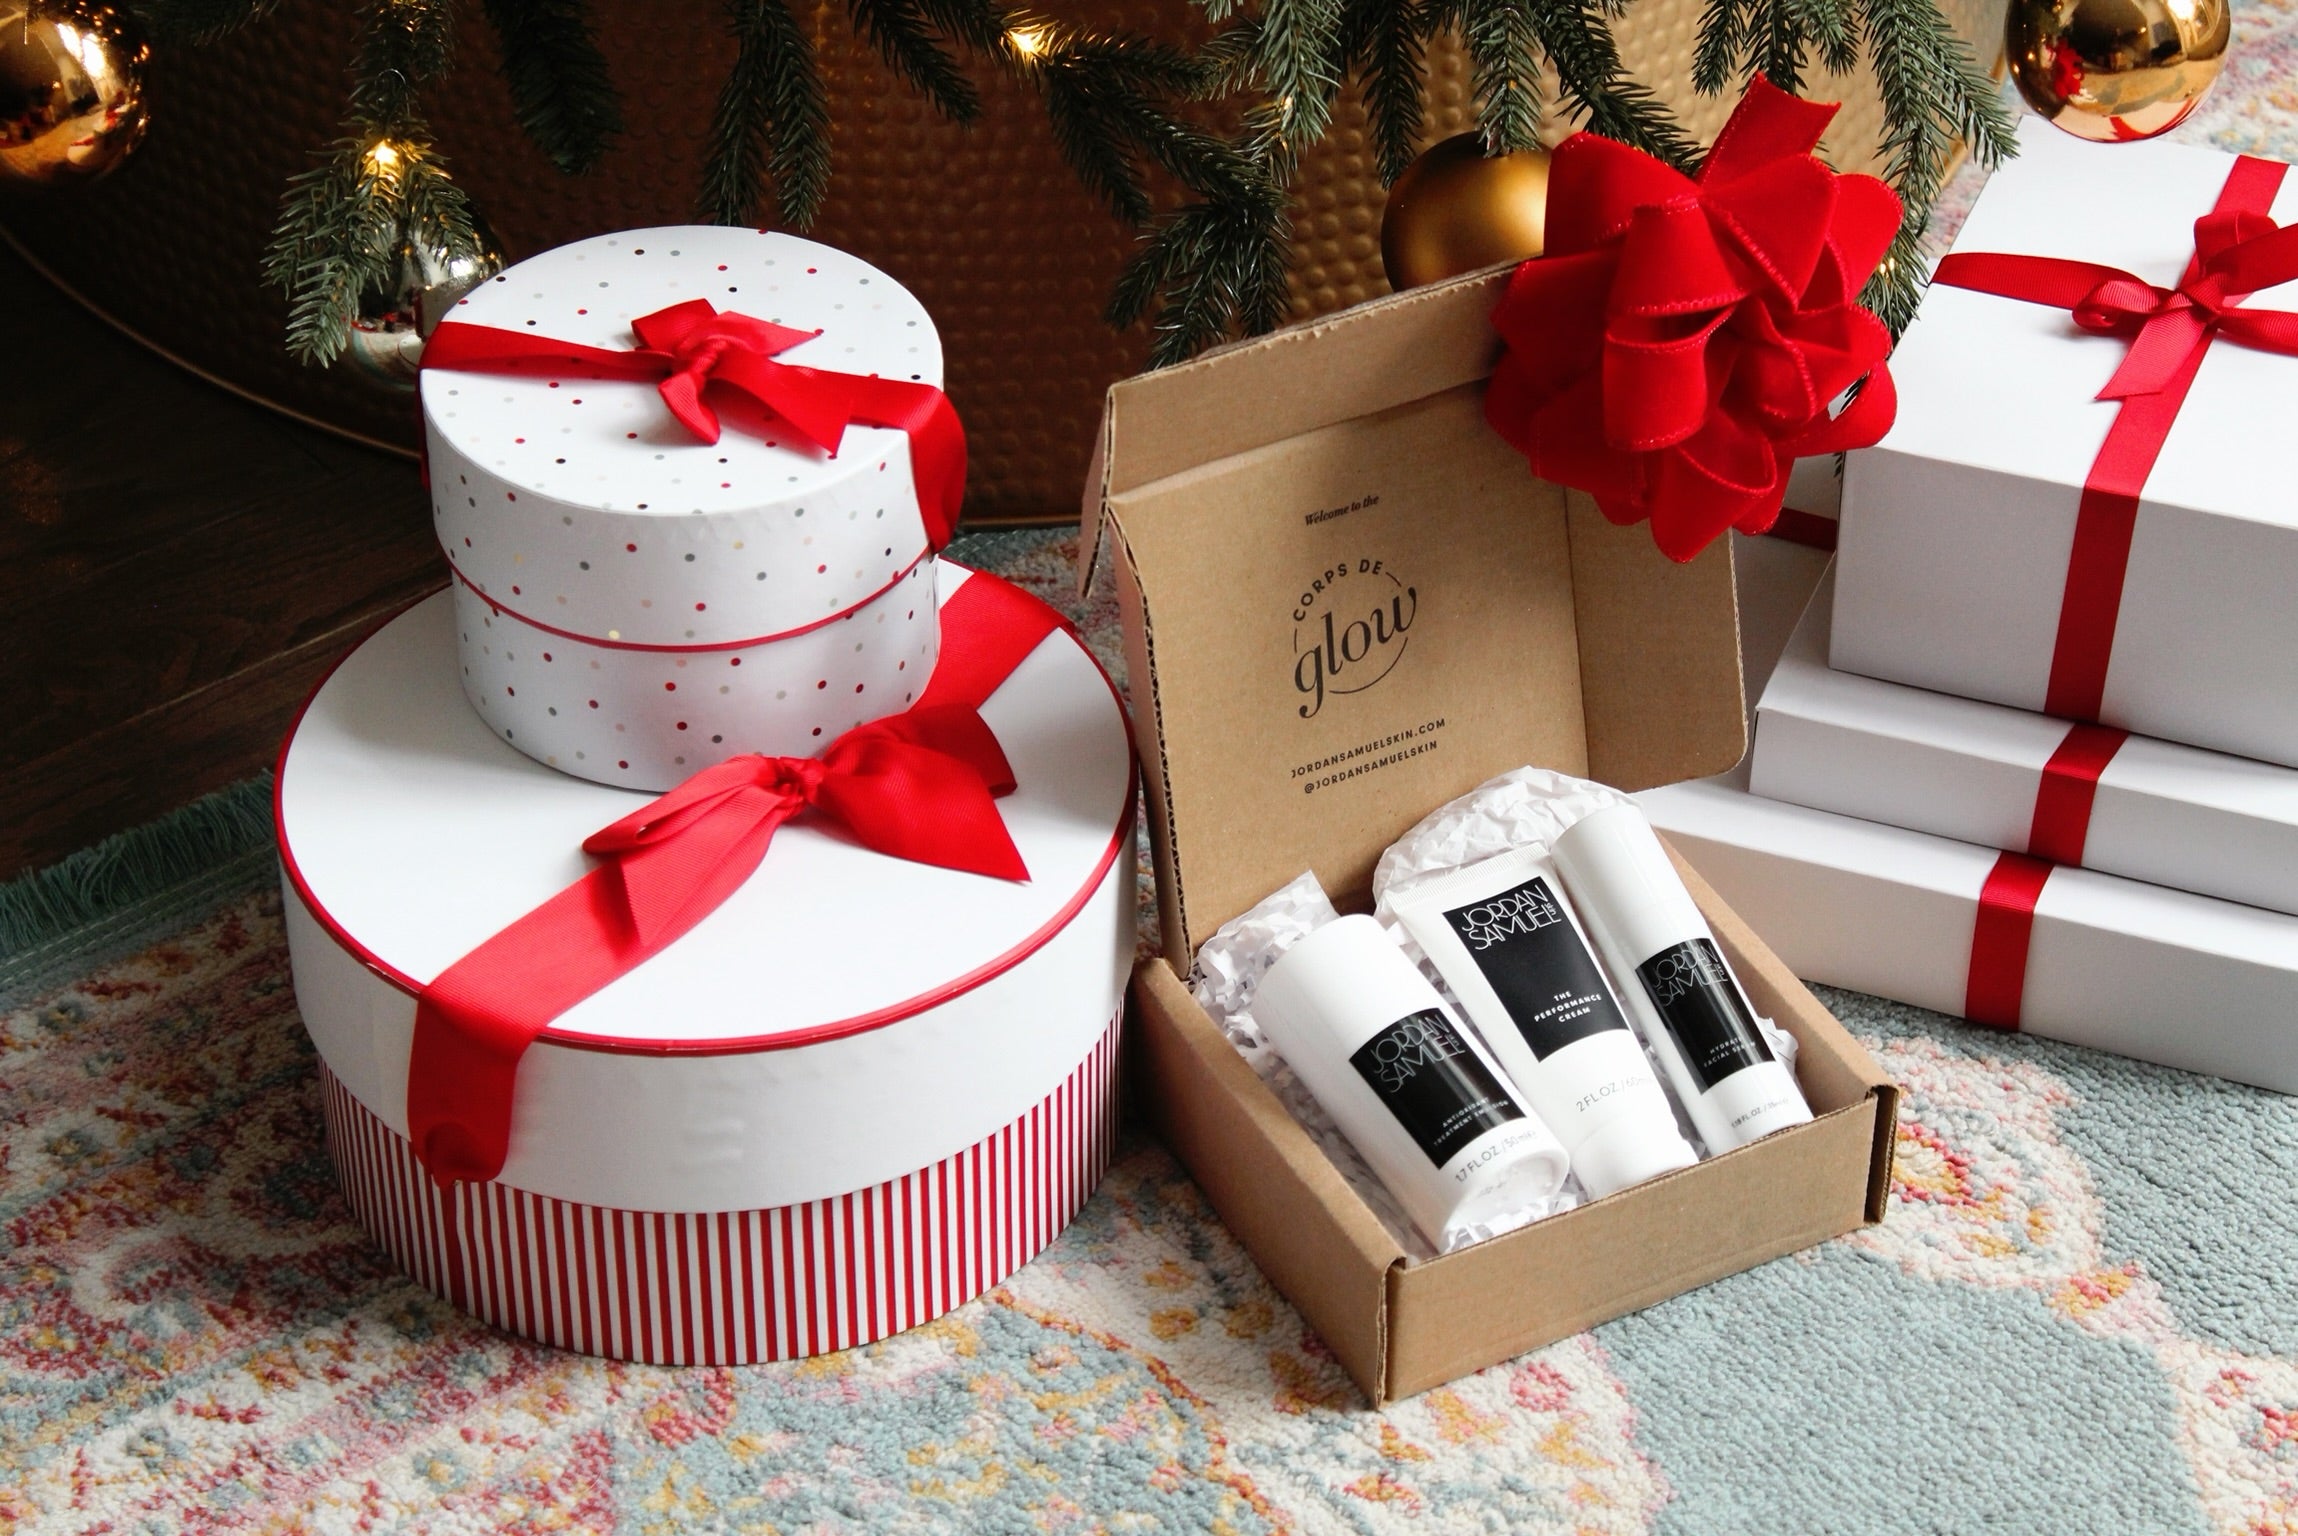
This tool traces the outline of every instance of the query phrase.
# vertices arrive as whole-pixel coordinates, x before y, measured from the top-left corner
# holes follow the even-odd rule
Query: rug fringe
[[[0,974],[34,953],[93,925],[114,923],[137,909],[157,905],[186,885],[210,883],[226,868],[248,863],[273,848],[272,775],[267,772],[219,790],[156,820],[128,830],[0,886]]]

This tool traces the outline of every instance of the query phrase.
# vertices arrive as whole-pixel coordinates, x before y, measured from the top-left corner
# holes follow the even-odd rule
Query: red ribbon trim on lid
[[[1064,622],[1053,609],[1006,583],[976,574],[942,608],[943,654],[924,693],[910,710],[846,732],[818,758],[739,756],[708,768],[586,840],[584,849],[601,860],[588,874],[456,960],[419,994],[407,1084],[409,1138],[433,1180],[483,1182],[499,1175],[508,1154],[517,1070],[528,1047],[557,1017],[669,946],[733,894],[760,865],[779,826],[809,809],[831,817],[862,845],[894,857],[1013,880],[1028,875],[993,800],[1014,787],[1012,771],[979,709],[1029,653]]]
[[[932,549],[940,551],[954,534],[962,501],[967,455],[963,426],[944,392],[928,384],[783,363],[776,356],[821,336],[737,313],[720,313],[706,300],[695,298],[632,321],[640,346],[626,349],[605,348],[448,319],[425,342],[421,367],[486,373],[533,374],[578,369],[593,377],[654,384],[673,416],[702,443],[715,444],[721,435],[720,419],[706,398],[707,385],[718,384],[739,390],[826,454],[836,455],[846,426],[856,424],[901,430],[909,436],[918,501]]]
[[[2096,722],[2100,717],[2140,499],[2200,365],[2215,338],[2286,355],[2298,355],[2298,314],[2240,309],[2247,294],[2298,278],[2298,226],[2278,229],[2267,216],[2288,166],[2242,155],[2231,169],[2211,213],[2195,223],[2196,249],[2175,289],[2160,289],[2120,269],[2070,259],[1994,253],[1953,253],[1940,261],[1935,282],[2067,310],[2087,332],[2130,337],[2131,348],[2098,398],[2121,402],[2083,485],[2065,582],[2044,708],[2064,718]]]

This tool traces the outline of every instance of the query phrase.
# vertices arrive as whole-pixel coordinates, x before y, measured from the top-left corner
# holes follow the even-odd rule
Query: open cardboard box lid
[[[1695,876],[1692,887],[1755,1002],[1798,1037],[1814,1123],[1458,1253],[1414,1265],[1192,1000],[1181,980],[1206,936],[1307,868],[1345,909],[1369,906],[1371,870],[1385,847],[1431,809],[1505,769],[1533,763],[1635,790],[1730,769],[1746,746],[1730,541],[1681,566],[1660,555],[1644,528],[1611,526],[1586,497],[1538,480],[1482,418],[1483,384],[1498,350],[1487,318],[1506,278],[1498,271],[1396,296],[1114,385],[1086,494],[1084,575],[1111,558],[1129,653],[1131,700],[1152,828],[1164,952],[1135,975],[1137,1033],[1159,1127],[1231,1227],[1376,1402],[1407,1394],[1881,1216],[1895,1095],[1871,1059]]]
[[[1634,790],[1729,769],[1746,746],[1729,541],[1685,566],[1667,560],[1643,529],[1611,526],[1586,497],[1539,480],[1482,418],[1482,386],[1498,349],[1487,318],[1506,276],[1499,273],[1406,293],[1112,386],[1087,501],[1086,568],[1111,545],[1131,644],[1134,711],[1150,794],[1166,952],[1179,971],[1214,928],[1309,867],[1339,902],[1366,901],[1377,855],[1425,812],[1497,773],[1529,762]]]

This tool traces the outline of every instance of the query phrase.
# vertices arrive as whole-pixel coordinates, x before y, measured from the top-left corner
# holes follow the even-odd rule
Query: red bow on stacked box
[[[993,800],[1015,786],[1005,755],[977,710],[1021,661],[1063,621],[1051,608],[1006,583],[975,574],[942,608],[942,655],[929,686],[911,710],[846,732],[817,759],[741,755],[709,768],[586,840],[582,847],[603,861],[586,876],[469,951],[424,988],[418,999],[407,1098],[410,1140],[427,1171],[440,1183],[493,1179],[508,1156],[515,1075],[524,1052],[555,1018],[670,945],[730,897],[758,869],[779,826],[810,808],[830,817],[867,848],[898,858],[1012,880],[1027,879],[1027,871]]]
[[[2298,278],[2298,226],[2278,229],[2267,215],[2287,171],[2285,164],[2238,156],[2210,213],[2195,222],[2195,251],[2174,288],[2157,287],[2121,269],[2068,258],[1962,251],[1941,260],[1934,282],[2066,310],[2086,332],[2129,337],[2132,344],[2097,399],[2121,402],[2082,488],[2045,698],[2046,712],[2076,721],[2045,770],[2027,853],[2002,853],[1982,889],[1967,978],[1966,1017],[2011,1030],[2019,1027],[2032,930],[2041,895],[2055,867],[2080,864],[2098,780],[2127,734],[2098,724],[2141,495],[2209,347],[2220,337],[2259,349],[2298,356],[2298,314],[2239,308],[2247,294]]]
[[[1884,327],[1854,301],[1900,225],[1900,200],[1878,179],[1832,173],[1809,153],[1838,108],[1800,100],[1758,77],[1724,129],[1695,181],[1637,150],[1588,133],[1575,134],[1553,152],[1544,254],[1517,269],[1492,319],[1506,346],[1487,391],[1486,417],[1544,479],[1589,491],[1614,523],[1650,520],[1655,543],[1674,560],[1690,560],[1728,527],[1761,533],[1777,518],[1793,459],[1876,443],[1890,426],[1896,404],[1884,363],[1891,341]],[[1839,415],[1832,404],[1862,378],[1866,386]]]
[[[706,385],[719,382],[743,392],[825,453],[836,453],[848,424],[895,428],[909,435],[919,504],[933,549],[945,548],[957,524],[966,470],[966,444],[960,421],[943,391],[922,383],[838,372],[776,361],[776,355],[820,336],[739,314],[717,312],[708,301],[696,298],[632,321],[640,346],[630,349],[603,348],[448,319],[425,342],[422,367],[494,373],[533,373],[578,368],[595,377],[654,383],[675,418],[706,445],[720,440],[720,421],[703,396]]]
[[[2298,278],[2298,226],[2279,230],[2267,215],[2287,166],[2246,156],[2236,159],[2213,209],[2195,224],[2196,251],[2174,289],[2159,288],[2117,268],[2071,259],[2014,254],[1957,252],[1941,260],[1934,282],[2068,310],[2083,330],[2132,337],[2131,348],[2098,398],[2121,402],[2082,489],[2044,706],[2046,712],[2076,721],[2099,719],[2140,497],[2209,346],[2218,336],[2272,352],[2298,354],[2298,314],[2238,308],[2250,292]]]

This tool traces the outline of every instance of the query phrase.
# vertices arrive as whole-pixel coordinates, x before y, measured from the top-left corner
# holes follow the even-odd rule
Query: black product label
[[[1637,971],[1693,1074],[1704,1088],[1711,1088],[1746,1067],[1774,1059],[1746,1003],[1711,941],[1701,937],[1655,953]]]
[[[1350,1057],[1354,1067],[1439,1169],[1486,1131],[1524,1117],[1445,1012],[1431,1009],[1406,1016],[1371,1037]]]
[[[1600,1031],[1628,1027],[1601,972],[1546,879],[1535,876],[1510,890],[1444,913],[1537,1059]]]

